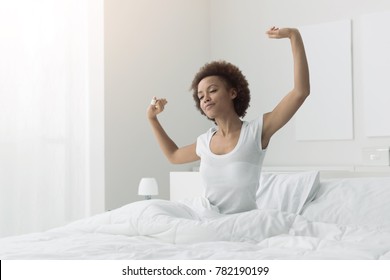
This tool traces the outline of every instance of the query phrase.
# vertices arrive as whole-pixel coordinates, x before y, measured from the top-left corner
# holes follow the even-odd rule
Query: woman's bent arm
[[[164,109],[167,102],[164,98],[156,101],[156,103],[149,106],[147,112],[148,119],[158,143],[159,143],[160,147],[164,154],[171,163],[175,164],[179,164],[192,162],[200,159],[196,153],[196,143],[186,146],[179,148],[174,142],[167,134],[160,123],[157,118],[157,114],[161,113]]]
[[[169,161],[174,164],[179,164],[192,162],[200,159],[196,153],[196,143],[186,146],[179,148],[174,142],[167,134],[156,117],[153,119],[149,119],[153,132],[159,144],[162,151]]]

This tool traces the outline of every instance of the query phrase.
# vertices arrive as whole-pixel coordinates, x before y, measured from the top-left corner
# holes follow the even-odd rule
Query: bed
[[[76,259],[104,260],[115,259],[181,259],[185,260],[210,259],[283,259],[309,259],[390,260],[390,172],[369,172],[317,170],[282,171],[263,171],[257,196],[258,210],[223,216],[202,195],[202,188],[198,172],[171,172],[171,200],[155,199],[131,203],[120,208],[77,221],[70,224],[43,232],[9,237],[0,239],[0,259],[57,259],[61,260]]]

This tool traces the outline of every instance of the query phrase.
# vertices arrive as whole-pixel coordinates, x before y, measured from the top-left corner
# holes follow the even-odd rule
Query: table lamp
[[[150,197],[153,195],[158,195],[158,186],[157,182],[155,178],[142,178],[139,184],[138,195],[143,195],[147,201],[148,200],[152,198]]]

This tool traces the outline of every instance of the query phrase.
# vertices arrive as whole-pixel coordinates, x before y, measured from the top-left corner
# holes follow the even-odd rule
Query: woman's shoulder
[[[218,129],[218,126],[214,126],[210,127],[207,131],[200,135],[200,136],[205,135],[205,136],[214,134]]]
[[[198,136],[198,139],[202,139],[206,140],[210,138],[212,134],[213,135],[218,129],[218,127],[216,126],[212,126],[214,127],[210,127],[207,131],[203,133]]]
[[[264,115],[261,115],[249,121],[244,121],[244,123],[246,123],[249,127],[253,127],[257,128],[262,127],[263,123],[263,119]]]

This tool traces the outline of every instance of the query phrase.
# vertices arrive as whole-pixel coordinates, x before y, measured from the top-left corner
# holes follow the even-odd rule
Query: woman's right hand
[[[167,104],[167,100],[165,98],[159,99],[158,99],[155,97],[153,97],[151,104],[148,106],[147,111],[147,117],[150,119],[156,118],[157,115],[163,111],[166,104]]]

